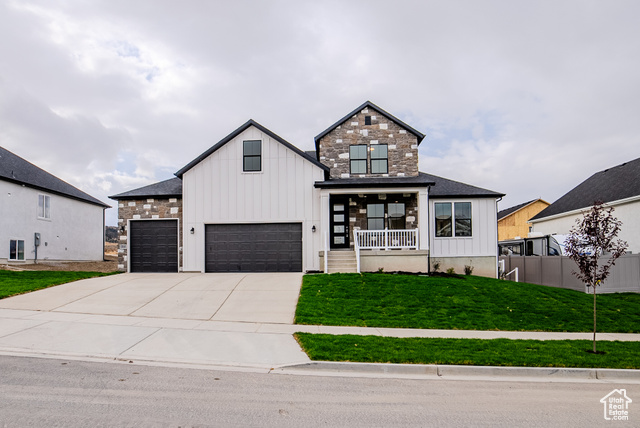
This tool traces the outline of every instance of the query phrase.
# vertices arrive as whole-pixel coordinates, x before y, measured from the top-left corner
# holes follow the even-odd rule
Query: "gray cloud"
[[[303,1],[238,2],[108,1],[19,1],[0,4],[0,37],[11,42],[0,44],[0,144],[99,198],[167,177],[251,117],[303,149],[313,148],[313,137],[365,100],[371,100],[427,135],[420,149],[422,170],[506,193],[502,208],[537,197],[552,201],[594,172],[640,156],[637,146],[640,90],[640,31],[635,23],[640,7],[633,1],[600,2],[564,1],[545,2],[475,1],[444,2],[402,1],[307,2]],[[115,210],[109,210],[108,223],[115,223]]]

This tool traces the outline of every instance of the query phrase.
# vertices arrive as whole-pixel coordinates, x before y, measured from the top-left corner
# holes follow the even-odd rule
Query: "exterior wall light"
[[[315,233],[316,231],[316,227],[314,224],[312,227],[312,232]]]
[[[190,230],[190,233],[193,234],[195,233],[195,230],[193,226]]]

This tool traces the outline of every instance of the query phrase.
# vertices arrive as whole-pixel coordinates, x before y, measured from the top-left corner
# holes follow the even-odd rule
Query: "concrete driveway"
[[[139,317],[262,323],[292,324],[302,279],[302,273],[184,273],[166,274],[123,274],[78,281],[11,298],[0,300],[0,308],[87,314],[135,316]]]
[[[12,355],[68,357],[142,362],[199,365],[219,367],[231,366],[254,370],[269,370],[275,367],[310,362],[291,334],[300,329],[292,324],[302,278],[300,273],[270,274],[203,274],[181,273],[177,274],[124,274],[78,281],[10,298],[0,300],[0,353]],[[311,327],[301,329],[316,331]]]

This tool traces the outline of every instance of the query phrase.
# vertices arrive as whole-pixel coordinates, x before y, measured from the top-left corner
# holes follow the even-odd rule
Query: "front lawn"
[[[22,271],[18,272],[5,270],[0,270],[0,299],[41,289],[57,285],[82,279],[110,275],[113,273],[87,272],[59,271]]]
[[[587,340],[556,340],[550,341],[495,339],[490,340],[472,339],[412,338],[400,338],[373,336],[340,335],[296,333],[295,337],[311,360],[363,362],[370,363],[392,363],[495,366],[603,368],[622,369],[640,369],[640,342],[619,342],[599,341],[597,347],[606,354],[594,354],[586,351],[591,350],[592,342]]]
[[[410,328],[483,330],[586,332],[593,331],[593,296],[580,292],[525,283],[518,283],[474,276],[440,277],[370,273],[361,275],[355,274],[305,275],[297,308],[295,322],[299,324]],[[598,332],[640,332],[640,293],[600,294],[597,299]]]

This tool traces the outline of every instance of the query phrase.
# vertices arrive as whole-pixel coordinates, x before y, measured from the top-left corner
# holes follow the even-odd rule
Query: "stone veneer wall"
[[[179,267],[183,267],[182,256],[182,244],[183,240],[182,221],[182,198],[146,198],[137,200],[122,200],[118,201],[118,230],[119,238],[118,261],[118,269],[121,271],[127,271],[127,244],[128,232],[127,221],[141,219],[179,219],[179,239],[178,243],[179,261]]]
[[[350,247],[354,247],[353,236],[353,230],[367,230],[367,204],[385,204],[385,213],[386,211],[386,204],[391,203],[405,203],[405,211],[406,229],[416,229],[418,226],[418,203],[416,194],[364,194],[362,195],[349,195],[349,218],[350,240]]]
[[[338,126],[318,141],[319,145],[320,162],[331,168],[331,178],[368,177],[375,177],[386,176],[393,177],[418,175],[418,140],[416,136],[371,108],[365,108],[355,115]],[[370,147],[376,144],[388,144],[388,174],[370,174],[370,154],[367,159],[367,175],[350,175],[349,146],[363,143]],[[365,125],[365,116],[371,116],[371,125]]]

